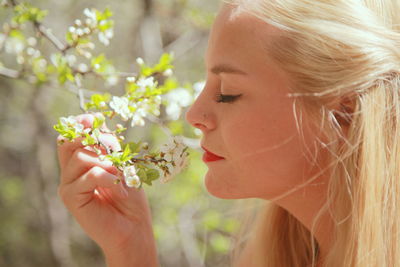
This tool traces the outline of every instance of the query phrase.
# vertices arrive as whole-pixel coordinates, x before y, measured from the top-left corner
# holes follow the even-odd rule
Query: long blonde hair
[[[320,141],[319,145],[330,150],[330,176],[327,203],[321,213],[329,211],[334,219],[335,225],[333,246],[323,263],[323,267],[400,267],[400,54],[400,0],[233,0],[228,2],[237,6],[238,11],[247,12],[281,30],[282,34],[267,44],[269,56],[291,77],[293,95],[304,111],[327,136],[327,142]],[[255,224],[251,241],[255,266],[282,267],[296,267],[315,266],[318,255],[318,245],[308,230],[297,220],[286,211],[272,204],[264,208]],[[333,108],[335,103],[341,103],[339,108]],[[344,132],[344,123],[349,127]]]

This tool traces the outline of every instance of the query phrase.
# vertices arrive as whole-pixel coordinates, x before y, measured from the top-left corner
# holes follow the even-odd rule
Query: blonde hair
[[[293,95],[303,110],[327,136],[327,142],[320,140],[319,145],[330,151],[328,202],[320,213],[329,212],[334,219],[335,225],[333,245],[323,263],[323,267],[400,267],[400,84],[400,0],[233,0],[228,2],[237,6],[238,11],[247,12],[281,30],[281,34],[267,44],[269,56],[290,76]],[[260,212],[248,245],[253,253],[254,261],[252,266],[295,267],[315,266],[318,255],[318,245],[309,231],[289,213],[272,203]],[[340,108],[333,108],[335,103],[340,103]],[[344,124],[348,126],[345,133]]]

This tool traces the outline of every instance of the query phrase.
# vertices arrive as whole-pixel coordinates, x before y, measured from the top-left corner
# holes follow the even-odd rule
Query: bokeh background
[[[0,266],[16,267],[45,266],[64,267],[105,266],[101,251],[83,232],[66,210],[57,196],[58,176],[59,171],[56,154],[56,133],[52,127],[60,116],[80,114],[79,102],[75,94],[58,84],[35,86],[24,80],[10,78],[0,75]],[[49,11],[43,23],[62,41],[73,20],[84,18],[83,9],[93,7],[103,11],[107,6],[114,14],[114,37],[108,47],[100,46],[95,51],[105,53],[118,69],[129,72],[137,71],[135,61],[138,56],[153,64],[163,52],[173,52],[175,56],[175,72],[180,82],[192,84],[205,79],[204,56],[210,27],[220,4],[218,0],[131,0],[127,1],[83,0],[34,0],[29,3]],[[167,184],[155,183],[154,187],[146,187],[153,213],[154,230],[157,241],[159,257],[162,266],[229,266],[229,254],[232,234],[238,228],[233,201],[217,199],[209,195],[204,188],[203,179],[206,167],[201,160],[201,151],[191,148],[191,163],[187,170]],[[167,138],[158,125],[147,124],[144,128],[130,130],[129,136],[133,141],[144,140],[156,146]],[[102,80],[92,79],[85,85],[90,89],[105,90],[117,95],[123,92],[123,85],[106,86]],[[184,122],[182,113],[181,119],[168,126],[175,132],[196,138],[191,127]],[[0,63],[12,69],[20,68],[15,59],[15,55],[8,55],[3,48],[0,52]],[[11,10],[0,6],[0,25],[7,23],[12,16]],[[52,44],[41,44],[41,52],[45,55],[54,52]],[[25,30],[33,32],[28,23]]]

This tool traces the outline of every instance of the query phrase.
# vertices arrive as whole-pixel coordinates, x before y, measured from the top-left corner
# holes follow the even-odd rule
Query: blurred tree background
[[[41,266],[67,267],[90,266],[105,266],[101,251],[82,231],[66,210],[57,196],[58,176],[59,171],[56,153],[56,133],[52,127],[60,116],[75,115],[81,112],[77,95],[59,84],[36,84],[16,78],[9,78],[15,74],[11,70],[21,70],[14,55],[9,53],[0,44],[0,143],[0,266],[18,267]],[[163,52],[174,52],[175,74],[180,82],[192,84],[205,79],[204,56],[210,27],[220,3],[214,0],[151,0],[111,1],[66,0],[62,1],[34,0],[31,4],[49,12],[42,23],[61,41],[75,20],[83,18],[83,9],[92,7],[103,11],[107,6],[113,13],[114,35],[109,46],[99,48],[118,69],[133,72],[137,71],[135,59],[140,56],[148,63],[155,63]],[[203,176],[207,167],[201,162],[201,151],[194,147],[190,150],[191,163],[185,171],[168,184],[157,183],[152,187],[145,186],[152,207],[154,227],[161,266],[229,266],[230,234],[237,230],[238,224],[233,215],[232,202],[213,198],[206,191],[203,184]],[[156,146],[165,141],[166,136],[157,124],[147,124],[129,131],[129,135],[134,141],[142,140]],[[88,89],[109,91],[113,94],[121,93],[124,87],[119,83],[106,83],[100,79],[92,78],[85,85]],[[183,121],[183,112],[180,118],[168,125],[174,133],[196,138],[192,128]],[[4,25],[10,21],[12,14],[10,8],[0,7],[0,24]],[[45,55],[56,52],[55,46],[48,42],[40,52]],[[27,23],[25,30],[34,34],[33,26]]]

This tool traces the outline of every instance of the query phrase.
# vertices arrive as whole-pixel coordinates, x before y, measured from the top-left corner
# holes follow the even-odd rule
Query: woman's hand
[[[119,177],[119,171],[108,161],[101,161],[96,153],[84,147],[79,139],[72,142],[66,141],[58,147],[58,156],[61,169],[61,180],[58,192],[65,205],[88,235],[101,247],[105,254],[109,266],[157,266],[157,259],[154,239],[151,224],[151,215],[144,191],[126,187],[123,181],[118,184],[114,183]],[[117,138],[111,134],[101,134],[100,141],[111,149],[117,152],[121,149]],[[88,114],[76,116],[78,121],[87,128],[91,127],[95,116]],[[64,139],[59,136],[58,141]]]

